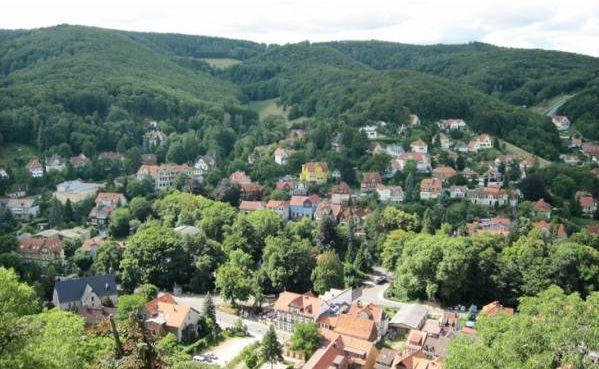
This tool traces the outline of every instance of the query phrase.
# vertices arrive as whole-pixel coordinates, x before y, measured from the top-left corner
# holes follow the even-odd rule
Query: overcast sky
[[[503,46],[562,50],[599,56],[599,0],[334,0],[209,0],[37,0],[12,0],[2,0],[0,15],[0,28],[10,29],[44,27],[63,23],[87,25],[128,30],[183,33],[245,39],[268,43],[284,43],[308,40],[312,41],[374,39],[421,44],[481,41]]]

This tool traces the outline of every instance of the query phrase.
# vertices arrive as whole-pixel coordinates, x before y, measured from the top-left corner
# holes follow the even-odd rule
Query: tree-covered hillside
[[[219,122],[224,120],[225,112],[234,113],[235,122],[255,120],[255,114],[240,105],[241,93],[235,85],[202,71],[195,72],[172,61],[170,56],[137,42],[124,32],[77,26],[59,26],[28,31],[3,32],[0,36],[0,133],[6,142],[35,143],[40,150],[68,142],[76,154],[88,143],[100,150],[115,149],[118,141],[126,137],[125,149],[140,143],[140,123],[145,118],[187,122],[193,117],[201,123],[209,118]]]
[[[532,105],[554,96],[579,90],[585,87],[588,80],[599,73],[599,59],[587,56],[555,51],[504,48],[478,42],[461,45],[433,45],[425,46],[376,41],[343,41],[326,44],[353,58],[380,70],[401,69],[410,69],[465,82],[488,94],[494,95],[509,103],[520,105]]]
[[[588,83],[587,87],[578,93],[561,107],[560,113],[567,115],[573,123],[574,128],[580,131],[587,140],[599,140],[599,78],[596,78]]]
[[[556,159],[560,145],[557,131],[547,118],[505,103],[496,98],[486,95],[463,83],[412,71],[376,71],[339,53],[328,46],[303,43],[280,47],[229,69],[232,80],[240,84],[251,99],[279,96],[284,104],[291,106],[291,118],[302,116],[326,118],[341,118],[356,127],[369,121],[383,120],[398,123],[405,122],[409,113],[416,113],[422,118],[430,122],[441,118],[458,117],[465,119],[475,129],[497,135],[525,149],[547,158]]]

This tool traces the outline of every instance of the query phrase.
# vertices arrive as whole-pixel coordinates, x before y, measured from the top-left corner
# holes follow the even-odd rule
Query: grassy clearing
[[[237,59],[229,58],[203,58],[202,60],[206,62],[213,67],[220,69],[224,69],[231,66],[241,63],[241,61]]]
[[[523,149],[505,141],[501,140],[500,141],[505,147],[507,154],[512,155],[520,159],[524,159],[526,158],[533,157],[537,159],[540,167],[545,167],[552,163],[551,162],[524,150]]]
[[[250,108],[255,111],[259,114],[260,119],[264,119],[266,117],[271,115],[283,117],[287,121],[288,121],[286,109],[282,106],[277,104],[278,99],[274,98],[275,99],[271,99],[256,101],[251,101],[249,104]]]
[[[5,167],[21,166],[25,165],[30,158],[39,154],[34,147],[26,145],[13,143],[8,143],[0,145],[0,166]]]
[[[554,107],[562,105],[574,96],[576,94],[570,94],[568,95],[560,95],[544,101],[536,105],[530,107],[530,109],[540,114],[547,115]]]

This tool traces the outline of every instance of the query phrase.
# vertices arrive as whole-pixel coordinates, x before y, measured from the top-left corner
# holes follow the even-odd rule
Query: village
[[[524,200],[519,184],[532,169],[541,165],[535,156],[506,153],[498,139],[488,134],[474,131],[462,119],[446,119],[435,122],[437,134],[426,141],[420,138],[401,146],[401,140],[390,139],[386,122],[379,122],[359,128],[367,139],[369,154],[389,157],[390,165],[383,170],[360,172],[359,186],[352,187],[343,179],[340,170],[323,161],[303,162],[299,173],[285,173],[270,187],[254,180],[243,170],[234,171],[220,181],[230,191],[238,190],[237,209],[244,214],[267,210],[277,213],[286,223],[306,219],[319,223],[326,220],[355,229],[357,237],[363,235],[366,219],[379,206],[401,207],[408,202],[432,206],[436,204],[467,203],[479,210],[466,223],[452,231],[453,236],[483,234],[508,236],[518,220],[517,214],[525,209],[532,219],[531,227],[557,239],[568,239],[567,227],[555,218],[556,207],[543,198],[533,201]],[[479,310],[476,306],[443,307],[426,303],[405,303],[387,299],[385,291],[393,280],[393,271],[378,271],[355,288],[331,289],[323,293],[285,291],[256,306],[249,303],[233,310],[217,295],[216,322],[224,327],[243,325],[252,338],[238,345],[209,347],[194,353],[194,361],[225,365],[239,355],[243,348],[261,338],[268,327],[273,325],[282,344],[286,364],[307,369],[348,368],[379,369],[402,369],[441,368],[449,341],[461,335],[476,337],[476,318],[478,314],[514,314],[514,310],[491,300]],[[78,252],[93,260],[104,245],[116,239],[120,251],[127,249],[127,241],[112,232],[120,209],[127,207],[132,199],[125,196],[126,182],[149,183],[153,191],[168,191],[175,187],[185,192],[198,193],[211,170],[219,165],[214,156],[206,154],[187,164],[158,163],[152,151],[166,142],[168,136],[158,129],[155,121],[147,121],[140,164],[134,175],[95,182],[74,179],[58,183],[51,197],[67,208],[86,200],[92,204],[85,221],[70,228],[58,229],[41,217],[40,195],[15,182],[0,200],[0,208],[8,211],[15,220],[27,226],[18,235],[17,253],[25,260],[42,266],[67,264],[66,248],[74,242],[80,246]],[[120,286],[113,273],[77,277],[77,267],[68,265],[69,276],[57,276],[51,302],[57,308],[75,312],[84,318],[88,328],[105,322],[117,312]],[[197,333],[206,295],[193,295],[174,285],[144,304],[138,313],[148,330],[159,336],[171,332],[181,343],[189,331]],[[92,159],[81,153],[68,159],[55,154],[45,159],[33,157],[24,168],[31,178],[39,180],[52,173],[79,170],[91,165]],[[301,146],[305,136],[304,130],[296,127],[279,143],[258,150],[247,159],[250,166],[258,155],[268,155],[276,165],[286,167],[294,154],[294,147]],[[599,144],[568,137],[570,152],[561,158],[566,165],[594,165],[599,157]],[[318,347],[310,356],[293,348],[292,337],[297,324],[314,323],[318,331]],[[582,217],[592,219],[597,213],[597,200],[589,192],[575,193]],[[393,136],[410,137],[409,132],[422,124],[413,113]],[[108,166],[127,160],[122,153],[102,152],[97,158]],[[173,229],[180,236],[194,236],[202,231],[197,224],[181,224]],[[553,123],[562,131],[569,127],[566,117],[553,117]],[[330,143],[336,151],[342,144],[336,135]],[[1,180],[9,179],[9,169],[0,169]],[[586,228],[591,233],[599,233],[599,227],[594,223]],[[125,234],[134,231],[130,223],[126,223]]]

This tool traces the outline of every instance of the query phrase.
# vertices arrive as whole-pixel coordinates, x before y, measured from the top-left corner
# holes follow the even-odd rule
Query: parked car
[[[377,276],[374,280],[375,283],[377,284],[381,284],[386,282],[387,281],[387,277],[383,276]]]

